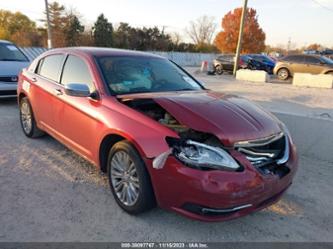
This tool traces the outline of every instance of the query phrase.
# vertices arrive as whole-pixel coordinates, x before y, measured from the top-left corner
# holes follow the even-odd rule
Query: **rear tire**
[[[290,73],[288,69],[284,68],[282,68],[278,70],[277,75],[278,79],[282,80],[286,80],[290,77]]]
[[[145,165],[139,154],[133,146],[127,141],[120,141],[113,146],[109,152],[107,164],[107,171],[110,187],[114,197],[118,205],[129,214],[139,214],[147,211],[155,207],[155,199],[149,175]]]
[[[37,127],[36,121],[34,117],[33,111],[29,101],[27,97],[23,97],[20,101],[19,103],[20,115],[20,121],[22,129],[25,135],[30,138],[36,138],[44,135],[45,133]]]

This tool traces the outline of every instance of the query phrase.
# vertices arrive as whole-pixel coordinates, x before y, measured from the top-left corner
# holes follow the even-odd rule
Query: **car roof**
[[[291,55],[284,56],[287,57],[293,56],[298,57],[302,56],[309,57],[318,57],[318,58],[322,56],[318,54],[293,54]]]
[[[14,44],[12,42],[5,40],[1,40],[0,38],[0,43],[10,44]]]
[[[129,50],[112,48],[92,47],[71,47],[67,48],[59,48],[53,49],[49,51],[50,53],[48,54],[59,53],[76,53],[88,55],[93,57],[114,56],[123,56],[140,57],[161,58],[165,59],[164,58],[164,57],[150,53],[138,51]]]

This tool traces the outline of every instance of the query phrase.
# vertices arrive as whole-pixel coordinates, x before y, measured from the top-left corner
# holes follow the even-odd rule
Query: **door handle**
[[[55,94],[58,96],[63,95],[63,93],[61,89],[55,89]]]
[[[31,80],[33,82],[37,82],[37,78],[36,77],[32,77]]]

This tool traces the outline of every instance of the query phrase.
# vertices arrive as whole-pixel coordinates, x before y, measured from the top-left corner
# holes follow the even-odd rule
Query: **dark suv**
[[[294,75],[294,73],[300,73],[323,74],[333,74],[333,60],[323,56],[317,55],[290,55],[281,59],[276,65],[274,69],[274,74],[278,76],[278,79],[285,80]]]
[[[217,57],[213,62],[214,69],[215,73],[220,75],[224,73],[225,72],[232,72],[234,68],[235,59],[235,55],[233,54],[225,54]],[[242,56],[241,55],[239,63],[239,68],[246,68],[247,66]]]

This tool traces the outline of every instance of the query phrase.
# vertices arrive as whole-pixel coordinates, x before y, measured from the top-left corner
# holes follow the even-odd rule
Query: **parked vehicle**
[[[318,55],[308,55],[302,54],[304,55],[290,55],[283,58],[277,63],[274,69],[274,72],[280,80],[286,80],[290,77],[292,77],[294,73],[300,73],[323,74],[333,74],[333,61],[326,57]]]
[[[235,61],[235,55],[231,54],[225,54],[217,57],[213,62],[213,66],[215,70],[215,73],[219,75],[223,74],[225,72],[233,72]],[[240,57],[239,68],[246,68],[247,66],[243,56]]]
[[[286,127],[275,117],[249,101],[238,97],[208,90],[182,68],[162,57],[146,53],[102,48],[70,48],[51,50],[38,57],[19,77],[18,98],[21,125],[25,135],[32,138],[40,136],[46,132],[97,166],[108,175],[112,193],[119,206],[129,213],[136,214],[149,210],[157,203],[160,207],[174,211],[191,218],[207,221],[216,221],[236,218],[264,208],[276,202],[291,184],[297,168],[297,159],[295,147]]]
[[[273,70],[275,66],[276,62],[269,57],[265,55],[257,54],[248,54],[247,56],[252,59],[248,62],[248,67],[249,69],[258,70],[263,70],[270,74],[273,74]]]
[[[326,57],[327,57],[332,60],[333,58],[333,50],[331,49],[326,49],[322,51],[321,50],[321,55],[325,56]]]
[[[275,65],[275,62],[268,57],[264,55],[254,54],[250,54],[246,55],[241,55],[240,58],[239,65],[239,69],[261,70],[263,70],[270,74],[274,73],[273,72],[273,69]],[[234,67],[235,60],[235,56],[231,54],[225,54],[227,55],[222,55],[217,58],[213,61],[213,64],[215,69],[215,73],[219,74],[220,75],[224,73],[225,72],[232,72]]]
[[[23,68],[28,66],[29,62],[28,58],[21,52],[19,48],[12,43],[4,40],[0,40],[0,97],[16,97],[17,82],[19,73]]]

